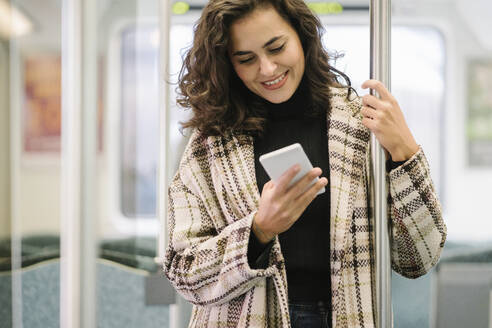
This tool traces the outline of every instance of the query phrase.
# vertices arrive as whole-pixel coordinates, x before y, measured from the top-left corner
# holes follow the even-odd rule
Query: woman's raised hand
[[[418,146],[410,130],[407,125],[402,112],[397,101],[381,82],[376,80],[367,80],[362,85],[363,89],[369,88],[375,90],[381,96],[378,98],[369,94],[363,96],[362,99],[363,106],[361,112],[363,116],[362,123],[373,132],[380,143],[391,155],[392,161],[403,161],[408,159],[418,151]]]
[[[253,231],[261,243],[267,243],[277,235],[289,229],[298,219],[307,207],[314,199],[320,189],[327,185],[328,181],[325,177],[320,178],[315,184],[308,188],[313,179],[321,175],[322,171],[320,168],[314,168],[292,186],[288,187],[289,184],[299,171],[299,166],[295,165],[290,168],[280,177],[276,184],[271,180],[264,185],[259,202],[259,208],[254,218],[252,227]]]

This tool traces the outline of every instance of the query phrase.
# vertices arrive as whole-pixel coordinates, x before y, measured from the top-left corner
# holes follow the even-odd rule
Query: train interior
[[[94,89],[97,117],[93,136],[97,143],[96,173],[94,191],[97,206],[94,212],[97,274],[96,281],[97,327],[186,327],[192,306],[175,293],[163,275],[161,261],[164,252],[165,220],[158,213],[159,194],[158,170],[164,166],[170,177],[175,173],[189,133],[180,129],[180,123],[190,117],[190,111],[176,106],[176,89],[183,56],[193,40],[193,27],[206,1],[169,2],[169,54],[162,55],[162,7],[166,0],[102,0],[97,2],[97,15],[91,18],[97,32],[97,39],[84,41],[97,48],[97,85]],[[411,281],[393,272],[392,291],[394,324],[395,328],[418,327],[492,327],[492,213],[489,206],[492,199],[492,2],[487,0],[394,0],[392,4],[391,91],[397,98],[415,138],[427,155],[448,230],[447,241],[439,263],[429,274]],[[0,0],[0,327],[60,327],[60,246],[63,228],[62,151],[62,95],[64,91],[62,72],[65,57],[63,35],[68,33],[63,9],[66,1]],[[369,76],[369,1],[346,0],[338,2],[307,2],[319,16],[325,28],[324,45],[332,55],[331,64],[348,75],[358,95],[367,94],[360,86]],[[164,129],[168,135],[164,164],[159,157],[159,137]],[[167,111],[166,127],[158,123],[161,110]],[[162,58],[167,58],[166,69],[162,73]],[[162,106],[163,92],[167,101]]]

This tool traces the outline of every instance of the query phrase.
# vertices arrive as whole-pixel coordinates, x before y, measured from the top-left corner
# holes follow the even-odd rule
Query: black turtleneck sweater
[[[289,301],[331,301],[330,274],[330,189],[328,184],[325,192],[314,199],[296,222],[286,231],[279,235],[279,240],[285,260],[289,293]],[[261,192],[264,185],[270,179],[259,162],[259,157],[264,154],[295,143],[300,143],[314,167],[320,167],[323,172],[321,176],[329,177],[327,130],[326,112],[315,119],[304,115],[311,107],[311,102],[306,84],[303,82],[291,98],[286,102],[279,104],[274,104],[264,101],[268,111],[267,122],[263,136],[254,138],[255,167],[257,183]],[[258,262],[262,258],[261,254],[269,252],[271,245],[263,246],[252,232],[248,254],[249,262],[252,267],[261,267],[266,265]]]

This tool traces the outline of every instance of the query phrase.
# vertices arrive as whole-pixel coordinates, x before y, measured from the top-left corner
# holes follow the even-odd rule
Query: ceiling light
[[[0,37],[2,38],[9,39],[27,34],[32,31],[33,25],[29,19],[20,11],[9,3],[4,0],[0,0]]]

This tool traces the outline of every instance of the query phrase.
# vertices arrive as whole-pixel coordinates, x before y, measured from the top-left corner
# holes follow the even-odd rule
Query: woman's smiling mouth
[[[274,80],[269,81],[265,82],[261,82],[262,86],[267,89],[270,90],[278,89],[284,85],[286,80],[287,80],[287,76],[289,71],[287,71]]]

